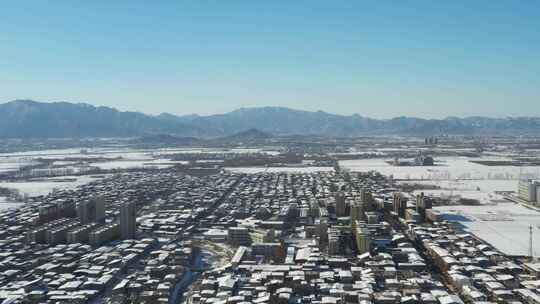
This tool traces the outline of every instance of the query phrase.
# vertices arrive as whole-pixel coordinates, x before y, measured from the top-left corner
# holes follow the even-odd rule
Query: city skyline
[[[347,115],[356,113],[366,117],[385,118],[404,116],[431,118],[482,116],[496,117],[519,116],[540,116],[540,110],[536,106],[540,94],[538,20],[540,5],[532,1],[500,3],[486,1],[441,3],[419,1],[412,4],[347,2],[329,4],[324,2],[266,3],[243,2],[206,4],[198,2],[164,2],[150,7],[142,2],[95,2],[74,5],[68,2],[42,3],[35,2],[9,3],[0,15],[5,24],[1,37],[0,101],[5,102],[17,99],[80,102],[151,114],[166,112],[181,115],[195,113],[203,115],[224,113],[243,107],[277,106]]]
[[[540,1],[440,1],[426,0],[406,1],[188,1],[44,1],[24,0],[4,4],[0,13],[0,173],[0,304],[134,304],[453,304],[540,303],[540,63]]]

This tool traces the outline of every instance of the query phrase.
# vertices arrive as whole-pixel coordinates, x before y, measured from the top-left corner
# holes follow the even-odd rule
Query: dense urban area
[[[172,138],[146,138],[139,140],[4,140],[0,163],[0,303],[91,303],[288,304],[483,303],[540,303],[540,238],[536,237],[540,229],[540,142],[539,138],[471,137],[371,137],[367,138],[269,137],[255,129],[205,147],[170,142]]]
[[[2,1],[0,39],[0,304],[540,304],[540,1],[449,0],[445,1],[99,1]]]

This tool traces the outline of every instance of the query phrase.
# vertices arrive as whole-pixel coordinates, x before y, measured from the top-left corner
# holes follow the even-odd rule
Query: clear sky
[[[5,1],[0,10],[0,103],[18,99],[83,102],[154,114],[162,112],[211,114],[229,111],[240,107],[279,106],[383,118],[398,116],[438,117],[482,115],[499,117],[523,115],[540,117],[540,1],[485,0],[367,1],[354,0],[344,1],[252,1],[217,0],[171,1],[40,1]]]

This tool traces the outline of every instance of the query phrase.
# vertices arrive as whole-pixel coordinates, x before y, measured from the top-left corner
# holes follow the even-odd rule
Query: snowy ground
[[[480,179],[493,180],[518,180],[521,174],[533,178],[540,178],[540,166],[528,166],[524,167],[508,166],[486,166],[470,162],[470,160],[495,160],[508,159],[499,157],[479,158],[457,157],[441,157],[436,159],[436,166],[420,166],[416,167],[410,166],[393,166],[385,162],[389,159],[371,159],[349,160],[339,161],[341,167],[355,171],[367,171],[374,170],[388,176],[392,176],[397,179],[432,180]]]
[[[23,182],[0,182],[0,187],[3,187],[18,190],[21,194],[25,194],[31,197],[33,196],[46,195],[50,193],[55,189],[61,190],[74,189],[78,186],[86,184],[99,179],[91,176],[66,176],[60,178],[73,178],[77,181],[67,181],[69,182],[58,181],[53,178],[46,178],[38,180],[27,181]]]
[[[436,159],[438,166],[428,167],[394,167],[385,162],[388,159],[373,159],[340,161],[340,166],[355,171],[367,171],[374,170],[388,176],[392,176],[404,183],[435,185],[439,186],[441,190],[418,190],[429,196],[454,196],[458,195],[464,198],[478,199],[482,205],[478,206],[456,206],[434,207],[444,213],[444,218],[453,221],[462,225],[463,229],[472,233],[494,246],[503,253],[511,255],[528,255],[529,249],[529,226],[533,226],[533,250],[536,256],[540,256],[540,212],[509,202],[504,202],[503,198],[494,192],[499,191],[517,191],[519,177],[540,178],[540,166],[528,167],[502,166],[486,166],[469,162],[479,158],[455,157],[442,157]],[[502,156],[491,156],[481,160],[494,160],[509,159]]]
[[[540,255],[540,212],[526,208],[518,204],[508,202],[490,205],[474,206],[456,206],[434,207],[442,212],[445,219],[456,222],[462,225],[465,230],[470,232],[489,243],[502,252],[509,255],[528,255],[529,249],[529,226],[532,225],[533,229],[533,251],[535,256]]]
[[[464,198],[477,199],[484,203],[488,203],[492,200],[498,200],[502,197],[495,194],[496,191],[517,191],[519,177],[540,178],[540,166],[517,167],[513,166],[486,166],[470,162],[472,160],[479,160],[480,158],[456,157],[441,157],[436,159],[436,166],[424,167],[393,166],[386,163],[386,159],[373,159],[340,161],[340,166],[355,171],[367,171],[374,170],[388,176],[392,176],[401,183],[410,183],[440,186],[441,190],[423,190],[427,194],[435,196],[459,196]],[[498,156],[481,158],[483,160],[508,160],[509,158]]]
[[[299,173],[327,172],[333,171],[335,169],[331,167],[233,167],[229,168],[224,169],[231,172],[254,174],[252,173],[272,172]]]

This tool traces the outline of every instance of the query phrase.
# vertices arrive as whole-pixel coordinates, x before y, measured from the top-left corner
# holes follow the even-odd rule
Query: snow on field
[[[0,182],[0,187],[3,187],[18,190],[21,194],[25,194],[32,197],[33,196],[46,195],[50,193],[55,189],[64,190],[73,189],[78,186],[86,184],[99,179],[98,177],[86,176],[65,176],[61,178],[73,178],[77,180],[73,181],[58,181],[53,178],[48,178],[37,180],[28,181],[20,182]]]
[[[453,199],[462,198],[478,200],[482,204],[490,204],[504,200],[504,196],[490,192],[477,191],[443,190],[416,190],[412,193],[415,195],[419,194],[422,192],[429,197],[439,197],[445,199]]]
[[[135,168],[156,167],[161,169],[173,167],[176,164],[185,164],[189,162],[183,161],[174,161],[167,159],[152,159],[150,160],[124,160],[101,162],[97,162],[91,163],[91,166],[106,170],[111,169],[128,169]]]
[[[209,148],[162,148],[164,149],[159,149],[154,152],[154,155],[167,155],[187,153],[215,154],[230,153],[257,153],[276,154],[280,153],[277,151],[273,151],[265,150],[257,148],[233,148],[229,149]]]
[[[422,192],[428,196],[447,198],[456,197],[479,200],[481,203],[486,204],[490,203],[494,200],[499,200],[503,199],[502,195],[494,193],[497,191],[517,191],[518,185],[518,180],[439,180],[427,181],[400,181],[399,184],[404,184],[411,183],[423,185],[432,185],[439,186],[441,189],[432,189],[416,190],[415,194]]]
[[[273,172],[296,173],[302,173],[325,172],[329,172],[335,170],[331,167],[231,167],[224,169],[231,172],[240,173],[246,173],[250,174],[266,172],[270,172],[275,173]]]
[[[416,167],[412,166],[393,166],[387,163],[387,159],[371,159],[349,160],[339,161],[341,167],[355,171],[367,171],[374,170],[388,176],[392,175],[396,179],[440,180],[463,179],[513,180],[518,180],[520,176],[520,171],[524,175],[533,178],[540,178],[540,166],[528,166],[524,167],[508,166],[486,166],[470,162],[470,160],[499,160],[502,158],[478,158],[456,157],[441,157],[436,159],[437,166],[420,166]]]
[[[445,192],[456,191],[478,191],[487,192],[491,193],[497,191],[517,191],[518,185],[518,180],[500,180],[484,179],[482,180],[433,180],[411,181],[401,181],[397,183],[402,184],[411,184],[411,183],[423,185],[433,185],[438,186],[442,189],[449,190]]]
[[[22,167],[36,164],[36,162],[26,161],[28,162],[22,161],[17,161],[15,162],[3,160],[0,159],[0,173],[17,171]]]
[[[526,208],[521,205],[508,202],[490,205],[476,206],[453,206],[435,207],[434,209],[441,211],[445,219],[455,222],[463,226],[464,230],[472,233],[489,243],[502,252],[511,255],[528,255],[529,247],[529,226],[532,225],[533,229],[533,251],[536,256],[540,255],[540,212]]]

